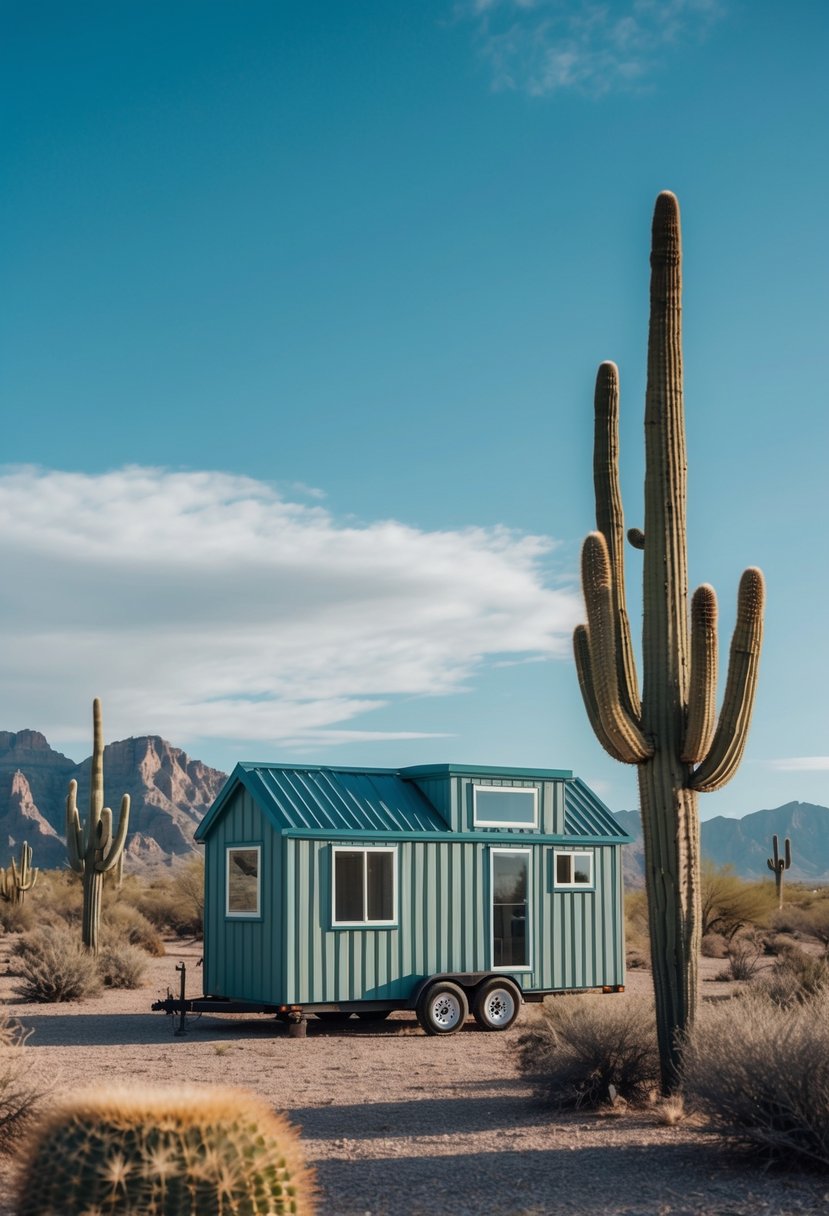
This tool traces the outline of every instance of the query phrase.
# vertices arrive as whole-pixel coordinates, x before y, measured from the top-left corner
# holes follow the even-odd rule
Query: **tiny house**
[[[414,1009],[427,1034],[448,1034],[462,1026],[470,1010],[484,1029],[507,1029],[523,1003],[557,991],[597,988],[620,991],[624,983],[621,846],[630,840],[595,794],[569,771],[445,765],[377,769],[242,763],[236,767],[195,834],[206,850],[204,992],[214,1008],[227,1001],[295,1018],[306,1014],[382,1018],[395,1009]]]

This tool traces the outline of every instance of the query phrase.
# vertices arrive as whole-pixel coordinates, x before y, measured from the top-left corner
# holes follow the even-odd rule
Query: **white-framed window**
[[[491,932],[492,970],[522,971],[531,970],[532,948],[530,914],[531,851],[526,849],[491,848],[490,853]]]
[[[477,827],[538,828],[538,792],[537,788],[497,786],[483,786],[475,785],[473,789],[473,825]]]
[[[594,885],[593,865],[594,859],[592,852],[580,851],[555,851],[554,856],[554,876],[556,888],[577,889],[592,889]]]
[[[260,916],[261,900],[261,845],[238,845],[226,847],[226,917],[251,918]]]
[[[397,925],[397,846],[338,847],[332,846],[332,924],[337,927],[387,927]]]

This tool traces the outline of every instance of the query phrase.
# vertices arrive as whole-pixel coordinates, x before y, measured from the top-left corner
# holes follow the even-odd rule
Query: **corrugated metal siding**
[[[204,988],[205,994],[255,1001],[271,1001],[279,990],[282,959],[282,918],[280,909],[281,863],[282,842],[247,791],[240,786],[210,837],[206,849],[205,893]],[[226,918],[226,846],[239,844],[261,844],[261,919],[253,920]]]
[[[420,978],[446,971],[471,972],[491,969],[490,906],[490,846],[460,841],[402,842],[398,847],[399,927],[374,929],[330,929],[331,845],[321,841],[289,840],[287,898],[285,1003],[300,1003],[370,999],[406,1000]],[[531,846],[532,972],[515,973],[525,990],[591,987],[624,982],[624,974],[618,852],[613,846],[595,849],[595,891],[555,891],[553,884],[553,846]]]
[[[298,829],[420,832],[445,830],[445,824],[415,784],[404,780],[392,772],[359,772],[331,769],[302,769],[261,766],[247,771],[250,782],[278,826],[288,829]]]

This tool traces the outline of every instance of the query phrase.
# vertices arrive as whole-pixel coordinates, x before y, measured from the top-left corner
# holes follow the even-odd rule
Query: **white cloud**
[[[769,762],[771,768],[777,771],[798,772],[808,772],[829,771],[829,756],[809,756],[805,757],[795,757],[774,759]]]
[[[0,473],[0,642],[2,723],[12,729],[32,725],[63,741],[88,736],[87,708],[93,694],[104,698],[108,738],[153,732],[180,742],[205,739],[281,741],[294,744],[419,736],[418,731],[373,733],[349,721],[401,698],[456,692],[469,684],[484,663],[569,655],[569,632],[582,613],[572,585],[549,586],[545,574],[553,541],[496,527],[424,532],[389,519],[361,525],[338,521],[322,506],[289,501],[270,485],[226,474],[131,467],[96,476],[18,467]],[[424,733],[428,733],[428,708],[423,709]]]
[[[566,89],[599,96],[613,90],[635,86],[657,66],[659,56],[667,48],[700,39],[722,14],[722,0],[626,0],[611,4],[588,0],[461,0],[456,6],[456,16],[473,21],[481,54],[491,65],[493,88],[522,90],[536,97]]]

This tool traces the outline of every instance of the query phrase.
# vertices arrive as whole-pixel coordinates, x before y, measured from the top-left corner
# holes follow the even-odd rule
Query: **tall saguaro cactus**
[[[792,856],[790,838],[786,838],[784,844],[784,857],[780,858],[778,834],[773,834],[773,858],[767,858],[767,865],[775,877],[775,884],[778,903],[778,909],[783,907],[783,872],[791,867]]]
[[[113,837],[113,816],[110,808],[104,806],[103,739],[101,705],[100,700],[96,698],[93,703],[93,751],[90,776],[90,792],[89,813],[86,825],[82,826],[77,806],[77,781],[70,780],[66,806],[67,851],[71,868],[83,875],[82,941],[89,950],[97,955],[102,901],[103,875],[118,864],[123,852],[129,821],[130,797],[126,794],[122,797],[117,831]]]
[[[601,364],[596,381],[594,471],[597,529],[586,538],[582,554],[582,576],[588,623],[577,628],[573,643],[585,707],[599,741],[615,759],[638,766],[657,1023],[663,1087],[667,1092],[677,1085],[682,1033],[692,1024],[698,999],[697,974],[701,930],[698,793],[720,789],[736,771],[744,750],[754,701],[762,633],[764,583],[760,570],[748,568],[741,578],[725,693],[718,721],[716,716],[717,602],[713,587],[701,585],[692,596],[689,635],[686,538],[686,474],[681,341],[681,249],[679,207],[674,195],[666,191],[657,198],[652,229],[650,312],[645,419],[645,529],[627,533],[633,547],[644,550],[643,684],[640,698],[625,602],[623,542],[624,524],[618,472],[618,371],[613,363]]]

